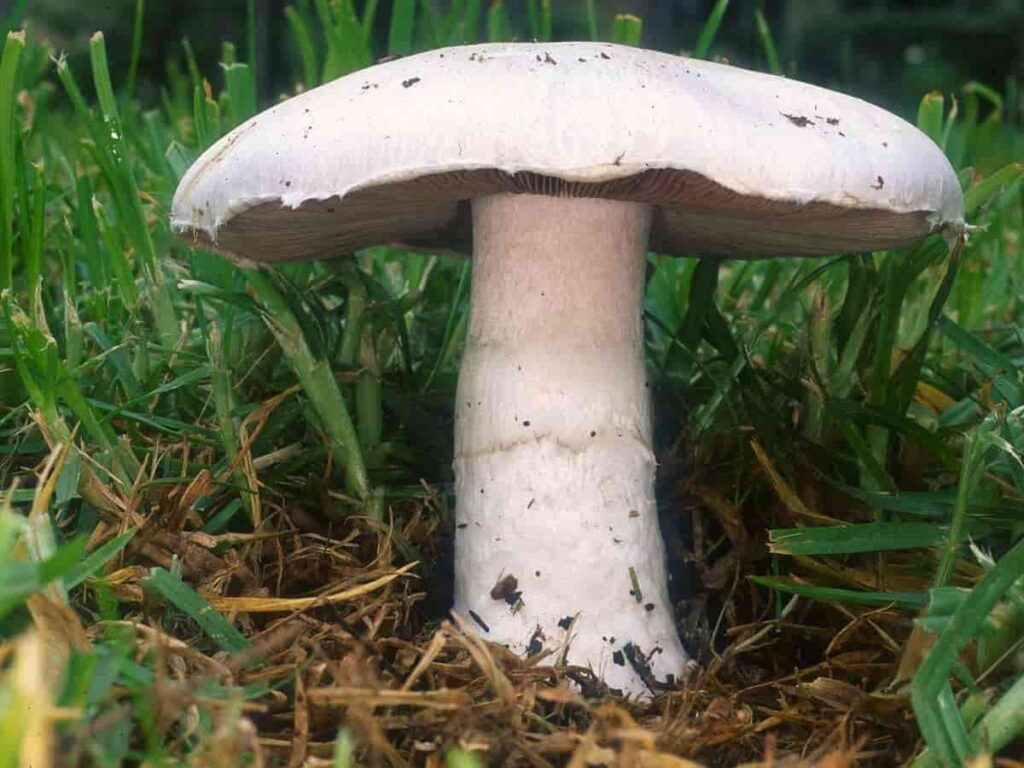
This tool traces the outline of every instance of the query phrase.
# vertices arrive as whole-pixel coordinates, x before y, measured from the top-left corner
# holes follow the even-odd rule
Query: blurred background
[[[1021,103],[1017,83],[1024,79],[1024,0],[732,0],[716,40],[715,55],[736,64],[764,69],[753,12],[761,7],[774,33],[786,74],[859,95],[906,114],[912,112],[924,91],[956,92],[966,81],[978,81],[1005,95],[1007,122],[1020,125]],[[216,79],[221,40],[234,40],[244,56],[247,4],[255,7],[260,97],[263,102],[293,88],[285,73],[300,71],[281,60],[295,57],[283,11],[290,3],[312,14],[312,0],[151,0],[146,3],[145,38],[140,74],[143,98],[158,98],[156,83],[165,82],[168,62],[184,63],[182,40],[189,40],[205,77]],[[135,0],[0,0],[0,19],[4,27],[26,23],[55,48],[75,57],[82,55],[91,31],[104,30],[114,71],[128,66]],[[603,22],[609,24],[616,13],[633,13],[643,18],[643,46],[677,52],[692,46],[714,0],[597,0]],[[570,29],[583,29],[584,0],[553,0],[554,39],[566,39]],[[523,36],[527,28],[525,0],[504,0],[513,30]],[[386,41],[390,0],[378,0],[376,35]],[[440,7],[448,0],[431,0]]]

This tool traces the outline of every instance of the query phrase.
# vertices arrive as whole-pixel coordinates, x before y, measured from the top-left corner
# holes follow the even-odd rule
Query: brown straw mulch
[[[726,488],[702,484],[699,478],[728,478],[729,472],[698,470],[675,484],[693,523],[691,544],[672,543],[674,559],[687,562],[698,591],[679,605],[680,631],[701,667],[675,691],[641,702],[612,698],[587,669],[545,667],[543,658],[523,659],[479,638],[459,616],[447,613],[444,499],[425,484],[423,498],[390,504],[388,524],[337,513],[348,501],[332,493],[320,498],[294,487],[275,492],[256,479],[271,458],[237,461],[259,500],[255,533],[204,534],[196,507],[204,500],[225,500],[219,480],[204,469],[179,484],[142,479],[122,498],[92,490],[105,513],[89,544],[92,549],[129,528],[138,528],[130,545],[99,580],[124,606],[121,621],[96,621],[76,644],[116,629],[134,643],[136,659],[151,662],[159,674],[148,694],[154,729],[166,739],[185,741],[199,734],[203,714],[211,720],[192,765],[234,766],[244,754],[253,765],[330,765],[338,728],[349,730],[361,765],[440,766],[452,746],[476,753],[483,765],[568,766],[889,766],[905,763],[920,747],[905,684],[926,644],[907,613],[890,606],[868,608],[777,596],[745,578],[771,569],[765,529],[823,517],[807,508],[802,498],[824,498],[822,488],[791,489],[756,442],[741,509]],[[233,655],[218,650],[197,624],[145,586],[151,566],[177,567],[183,579],[242,630],[253,648]],[[884,563],[792,557],[791,573],[856,588],[921,589],[930,570],[894,556]],[[67,648],[78,618],[51,609],[41,595],[32,616],[50,644]],[[70,726],[63,732],[69,758],[85,732],[122,727],[140,703],[125,693],[123,705],[95,721]],[[188,465],[208,466],[203,455],[189,456],[189,446],[174,446]],[[52,459],[39,473],[41,486],[60,468]],[[222,686],[245,686],[248,696],[224,695]],[[95,590],[86,589],[81,607],[92,613]]]

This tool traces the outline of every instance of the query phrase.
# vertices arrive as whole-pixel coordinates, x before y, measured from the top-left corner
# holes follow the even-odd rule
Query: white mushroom
[[[939,230],[951,236],[963,230],[962,198],[956,176],[937,146],[910,124],[863,101],[805,84],[726,66],[607,43],[481,45],[432,51],[359,71],[278,105],[236,129],[200,158],[176,191],[172,215],[175,231],[219,252],[251,262],[332,257],[380,242],[470,252],[474,260],[470,325],[457,393],[455,470],[457,484],[456,609],[474,618],[482,636],[524,653],[553,648],[553,659],[591,667],[613,688],[644,695],[680,675],[688,661],[675,629],[653,493],[654,471],[641,316],[644,258],[649,247],[667,253],[751,257],[873,250],[897,246]]]

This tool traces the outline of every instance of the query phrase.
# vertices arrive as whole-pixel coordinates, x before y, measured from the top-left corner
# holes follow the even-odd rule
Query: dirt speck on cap
[[[420,77],[413,77],[402,81],[402,85],[404,88],[408,88],[422,81]]]
[[[798,127],[806,127],[810,125],[815,125],[814,121],[804,116],[785,113],[779,113],[785,117],[793,124]]]
[[[471,609],[468,612],[470,616],[484,631],[489,633],[490,629],[489,627],[477,613]]]
[[[668,676],[665,681],[658,681],[654,674],[649,659],[655,654],[664,651],[659,647],[655,647],[650,654],[645,654],[634,642],[628,642],[623,647],[626,659],[630,665],[643,682],[651,691],[670,690],[674,688],[674,676]]]

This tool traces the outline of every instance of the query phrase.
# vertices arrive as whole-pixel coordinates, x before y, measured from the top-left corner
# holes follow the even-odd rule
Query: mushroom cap
[[[620,199],[654,204],[651,247],[662,252],[739,257],[807,255],[892,248],[940,230],[951,236],[963,230],[963,200],[957,177],[941,150],[918,129],[893,114],[855,98],[801,82],[704,61],[602,42],[478,44],[436,50],[372,66],[291,98],[239,126],[204,153],[183,178],[174,197],[171,226],[183,237],[240,260],[262,262],[339,256],[364,247],[388,243],[469,253],[472,241],[469,201],[478,196],[514,192]]]

